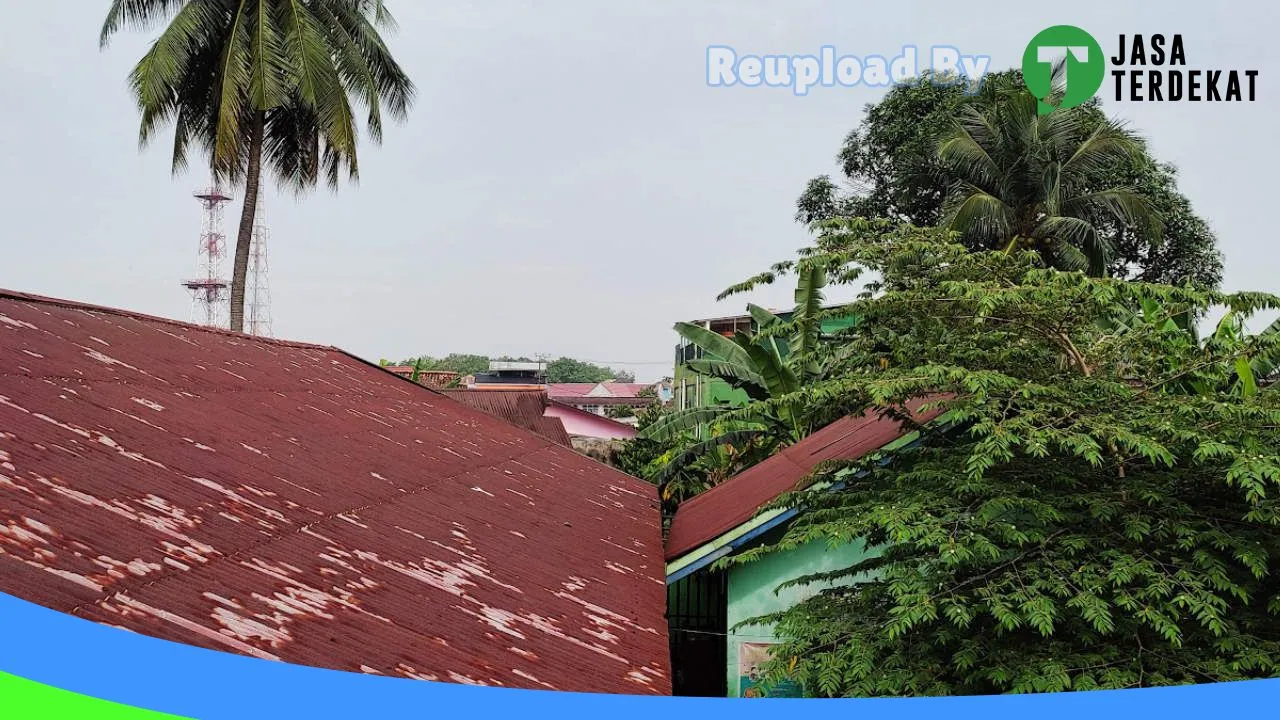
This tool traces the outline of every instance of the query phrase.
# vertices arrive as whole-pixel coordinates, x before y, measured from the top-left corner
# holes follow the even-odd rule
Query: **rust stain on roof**
[[[665,694],[670,691],[661,541],[655,489],[535,434],[401,379],[330,347],[255,338],[112,310],[0,291],[0,590],[51,608],[162,638],[252,656],[351,671],[501,686],[601,692]]]

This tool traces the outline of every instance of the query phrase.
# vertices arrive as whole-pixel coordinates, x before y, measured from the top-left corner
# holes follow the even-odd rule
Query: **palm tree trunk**
[[[259,191],[265,117],[265,111],[257,111],[250,127],[250,138],[248,164],[245,179],[245,192],[235,251],[230,303],[230,330],[243,333],[245,288]]]

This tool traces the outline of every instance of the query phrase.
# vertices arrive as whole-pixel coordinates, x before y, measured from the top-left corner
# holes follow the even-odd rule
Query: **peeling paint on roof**
[[[247,337],[143,316],[0,291],[0,590],[83,618],[179,642],[276,660],[375,674],[525,688],[656,694],[669,693],[662,554],[656,494],[650,485],[580,456],[564,446],[401,379],[332,348]]]

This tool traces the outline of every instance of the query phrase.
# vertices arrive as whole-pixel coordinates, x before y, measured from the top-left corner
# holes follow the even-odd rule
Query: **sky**
[[[748,301],[781,309],[792,304],[789,282],[717,303],[718,291],[793,255],[810,237],[794,219],[794,202],[809,177],[834,173],[840,142],[886,89],[865,86],[818,88],[802,98],[783,88],[706,85],[707,46],[731,46],[741,54],[813,54],[830,44],[841,54],[897,56],[903,45],[950,45],[967,54],[991,55],[993,71],[1019,65],[1027,41],[1046,26],[1067,23],[1087,29],[1111,55],[1119,33],[1182,33],[1189,68],[1260,70],[1255,103],[1103,103],[1149,140],[1156,156],[1179,166],[1181,188],[1218,235],[1226,260],[1224,288],[1280,291],[1280,259],[1266,213],[1273,210],[1280,152],[1273,126],[1280,104],[1280,54],[1272,40],[1280,8],[1264,3],[1161,2],[1158,14],[1145,2],[862,3],[801,1],[388,1],[401,26],[388,42],[417,85],[417,101],[406,124],[389,128],[382,146],[361,145],[361,183],[302,195],[267,194],[273,325],[276,336],[334,345],[371,360],[453,352],[581,358],[631,370],[643,381],[671,374],[675,321],[741,313]],[[186,320],[196,317],[180,280],[196,275],[201,209],[190,193],[209,179],[198,171],[170,174],[170,131],[145,150],[137,146],[138,113],[126,90],[126,76],[158,30],[125,33],[103,51],[96,42],[107,1],[37,2],[1,0],[0,71],[5,79],[0,136],[9,139],[0,158],[0,287]],[[225,217],[233,228],[240,208],[233,206]]]

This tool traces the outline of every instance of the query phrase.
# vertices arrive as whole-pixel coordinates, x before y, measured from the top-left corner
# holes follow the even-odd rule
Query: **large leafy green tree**
[[[547,381],[554,383],[584,383],[589,382],[596,383],[608,380],[616,380],[620,382],[633,382],[635,377],[632,373],[622,370],[618,370],[566,357],[562,357],[547,363]]]
[[[404,119],[412,99],[414,87],[383,41],[380,32],[394,26],[383,0],[112,0],[101,34],[103,47],[126,24],[145,30],[163,24],[163,30],[130,74],[130,89],[141,110],[140,141],[147,144],[165,124],[174,126],[173,170],[184,169],[192,146],[207,154],[212,172],[219,181],[244,184],[244,202],[236,241],[231,289],[231,330],[242,331],[245,284],[255,211],[264,164],[282,184],[300,191],[315,185],[322,176],[335,189],[343,175],[355,181],[359,175],[357,112],[363,109],[369,139],[382,140],[384,110],[394,119]]]
[[[398,364],[420,367],[424,370],[431,370],[456,372],[463,376],[471,375],[488,370],[490,361],[488,356],[484,355],[464,354],[454,353],[441,358],[435,358],[428,356],[407,359]]]
[[[846,335],[830,375],[792,397],[820,406],[851,401],[887,412],[909,401],[933,397],[948,413],[924,429],[919,444],[882,457],[822,470],[815,479],[843,479],[839,492],[800,491],[780,501],[808,508],[779,541],[741,559],[814,541],[838,545],[860,537],[881,549],[876,557],[828,574],[804,577],[837,585],[771,618],[785,642],[776,651],[772,673],[793,672],[817,695],[931,695],[1123,688],[1276,676],[1280,667],[1280,398],[1270,388],[1248,387],[1253,362],[1275,356],[1277,333],[1216,332],[1201,341],[1180,320],[1225,305],[1235,324],[1255,311],[1276,306],[1280,298],[1260,293],[1231,294],[1102,278],[1044,268],[1037,252],[971,251],[944,232],[850,220],[828,223],[815,251],[879,276],[853,308],[863,321]]]
[[[944,220],[944,205],[958,177],[938,158],[938,141],[954,129],[966,108],[984,114],[1002,94],[1023,89],[1019,72],[1009,71],[986,76],[982,92],[967,96],[960,85],[935,83],[930,75],[892,89],[880,102],[868,105],[863,121],[847,136],[837,158],[843,178],[838,182],[824,176],[811,180],[798,202],[797,219],[806,223],[839,216],[883,218],[925,226],[937,225]],[[1147,202],[1152,214],[1161,220],[1162,231],[1154,235],[1133,232],[1105,206],[1084,218],[1099,231],[1102,242],[1114,251],[1108,270],[1112,276],[1174,285],[1187,281],[1215,288],[1221,279],[1222,261],[1212,230],[1194,212],[1188,199],[1178,192],[1174,167],[1158,162],[1144,145],[1138,154],[1094,171],[1088,181],[1089,190],[1127,188]],[[1052,115],[1076,123],[1086,135],[1109,122],[1096,101],[1075,108],[1055,111]]]

